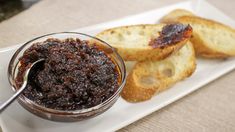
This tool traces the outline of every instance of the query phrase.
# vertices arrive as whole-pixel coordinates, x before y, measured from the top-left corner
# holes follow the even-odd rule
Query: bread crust
[[[183,9],[176,9],[170,12],[166,15],[163,17],[162,18],[160,21],[162,23],[169,23],[176,22],[174,21],[180,17],[185,16],[195,16],[193,13],[187,10]]]

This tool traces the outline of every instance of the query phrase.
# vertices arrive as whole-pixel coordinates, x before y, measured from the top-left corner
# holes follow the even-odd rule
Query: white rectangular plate
[[[53,132],[76,131],[88,132],[95,131],[113,131],[121,128],[153,112],[169,104],[199,88],[215,79],[232,70],[235,68],[235,59],[221,60],[203,60],[199,59],[197,63],[197,68],[195,73],[189,78],[179,83],[170,89],[159,94],[150,100],[142,103],[132,104],[125,101],[121,98],[115,103],[113,107],[103,114],[92,119],[80,122],[66,123],[62,123],[45,120],[38,117],[28,112],[24,109],[16,102],[15,102],[5,111],[0,115],[0,120],[1,126],[4,132],[14,132],[18,131],[27,132]],[[76,30],[75,31],[81,32],[93,35],[105,29],[112,27],[124,25],[150,23],[155,23],[164,15],[170,11],[177,8],[181,8],[190,10],[200,16],[216,20],[229,25],[235,28],[235,22],[217,9],[205,1],[195,0],[180,3],[162,8],[146,12],[114,21],[93,26]],[[19,45],[7,48],[0,49],[0,101],[4,100],[8,97],[13,94],[10,88],[7,78],[7,69],[8,63],[15,50],[19,47]]]

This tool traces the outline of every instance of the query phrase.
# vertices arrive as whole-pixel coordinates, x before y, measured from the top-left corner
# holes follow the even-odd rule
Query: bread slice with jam
[[[153,24],[139,25],[125,26],[108,29],[97,34],[96,37],[106,42],[116,49],[123,59],[127,61],[133,61],[154,60],[161,60],[167,57],[173,53],[177,51],[186,44],[186,43],[190,38],[192,34],[192,29],[189,25],[185,25],[179,23],[175,24]]]

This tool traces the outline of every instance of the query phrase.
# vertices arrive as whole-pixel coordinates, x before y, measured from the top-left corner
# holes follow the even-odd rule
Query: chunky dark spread
[[[17,84],[18,88],[21,84],[22,86],[23,75],[28,66],[37,60],[42,58],[45,59],[44,63],[32,72],[34,73],[29,75],[29,82],[24,92],[23,91],[24,96],[40,105],[50,108],[60,110],[76,110],[93,107],[103,102],[113,95],[119,86],[119,71],[115,63],[108,56],[105,52],[100,49],[98,45],[89,45],[87,41],[82,41],[78,39],[68,39],[64,40],[52,39],[48,39],[48,40],[34,44],[25,51],[23,55],[19,60],[21,65],[19,68],[19,72],[16,79]]]
[[[163,27],[162,31],[159,34],[161,35],[155,39],[151,40],[149,44],[151,46],[154,48],[160,48],[171,44],[175,44],[186,39],[191,37],[192,33],[192,27],[189,25],[184,25],[180,23],[175,23],[173,24],[169,24]]]

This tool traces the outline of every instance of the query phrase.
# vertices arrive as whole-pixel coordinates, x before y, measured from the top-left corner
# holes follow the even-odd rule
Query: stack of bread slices
[[[235,30],[230,27],[214,21],[199,17],[188,11],[182,9],[178,9],[171,12],[162,18],[160,24],[148,24],[124,26],[108,29],[97,34],[96,37],[106,42],[116,49],[117,51],[126,62],[127,67],[132,63],[132,67],[130,68],[126,83],[121,95],[123,98],[129,102],[138,102],[151,99],[154,95],[170,87],[176,83],[192,75],[196,68],[196,55],[199,56],[209,58],[225,58],[235,56]]]

